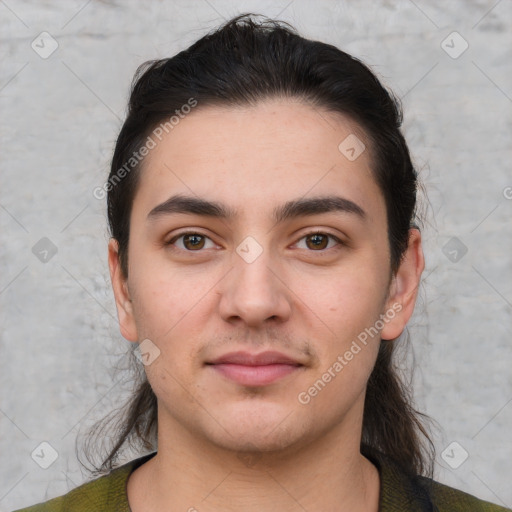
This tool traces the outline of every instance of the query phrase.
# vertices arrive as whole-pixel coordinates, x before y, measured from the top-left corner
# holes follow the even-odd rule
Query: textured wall
[[[129,84],[137,65],[148,59],[172,55],[227,18],[239,12],[251,11],[286,19],[307,36],[335,44],[366,61],[404,101],[405,132],[429,197],[424,235],[427,264],[421,298],[410,329],[412,342],[408,357],[418,364],[414,377],[417,404],[437,421],[442,429],[436,434],[438,479],[489,500],[512,507],[512,443],[509,436],[512,417],[512,254],[511,89],[512,7],[509,1],[485,0],[434,2],[418,1],[240,1],[219,0],[119,2],[93,0],[28,2],[8,0],[0,2],[1,52],[0,90],[1,184],[0,200],[1,256],[0,292],[2,329],[0,343],[0,512],[60,495],[85,480],[74,453],[76,433],[106,413],[118,402],[122,385],[116,385],[111,368],[128,346],[118,332],[106,261],[107,235],[103,202],[93,197],[93,189],[104,182],[114,141],[123,118]]]

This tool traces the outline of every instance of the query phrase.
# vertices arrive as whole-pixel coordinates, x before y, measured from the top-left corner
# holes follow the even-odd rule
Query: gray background
[[[74,445],[77,433],[111,410],[127,392],[111,369],[130,345],[119,335],[107,267],[105,204],[93,197],[92,190],[105,182],[114,141],[123,120],[130,81],[137,66],[147,59],[167,57],[184,48],[228,17],[249,10],[290,21],[303,35],[333,43],[367,62],[403,100],[406,136],[430,200],[422,200],[428,215],[424,236],[427,266],[419,304],[409,330],[412,342],[406,357],[417,365],[413,378],[417,406],[433,417],[442,428],[434,434],[438,451],[436,479],[489,500],[512,507],[512,443],[509,436],[512,416],[512,256],[511,87],[512,7],[510,0],[432,2],[420,1],[230,1],[226,0],[168,1],[26,1],[0,0],[1,67],[0,82],[1,191],[0,196],[1,255],[0,296],[1,305],[0,410],[0,511],[10,510],[63,494],[86,479],[75,458]],[[40,32],[49,32],[59,46],[49,58],[42,58],[30,45],[43,52]],[[34,254],[43,236],[50,240],[58,252]],[[42,464],[50,462],[51,449],[39,443],[48,442],[59,456],[47,470],[40,467],[32,457]]]

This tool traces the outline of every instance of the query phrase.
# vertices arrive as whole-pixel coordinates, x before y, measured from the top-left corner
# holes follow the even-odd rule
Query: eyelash
[[[172,239],[165,243],[165,245],[170,247],[174,250],[182,251],[190,253],[198,252],[199,253],[204,251],[201,249],[196,251],[184,249],[173,247],[174,243],[181,238],[188,235],[196,235],[211,240],[211,238],[204,234],[200,232],[194,231],[187,231],[176,235]],[[298,242],[306,238],[316,235],[321,235],[326,236],[331,239],[337,242],[338,246],[317,250],[319,251],[309,250],[307,252],[312,252],[323,253],[331,249],[339,249],[339,246],[344,246],[345,244],[342,240],[335,236],[327,232],[317,231],[313,231],[306,234],[301,237]]]

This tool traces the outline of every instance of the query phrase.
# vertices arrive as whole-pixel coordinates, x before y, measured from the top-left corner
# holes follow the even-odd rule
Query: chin
[[[271,433],[264,436],[260,431],[254,430],[248,431],[240,431],[237,435],[216,437],[209,440],[222,449],[242,454],[260,454],[264,453],[269,454],[282,454],[302,441],[302,436],[294,433],[284,432]]]
[[[214,444],[224,449],[237,452],[280,452],[299,443],[307,442],[307,438],[313,435],[306,426],[306,422],[298,420],[297,415],[291,411],[275,406],[271,408],[256,408],[252,410],[239,411],[235,414],[225,415],[221,420],[221,416],[217,416],[220,425],[216,423],[205,429],[207,438]]]

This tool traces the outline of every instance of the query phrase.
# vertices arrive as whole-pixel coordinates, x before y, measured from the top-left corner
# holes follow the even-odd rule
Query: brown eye
[[[328,243],[328,238],[326,235],[320,234],[311,234],[313,235],[308,235],[305,239],[310,241],[308,242],[307,240],[306,244],[308,248],[317,249],[324,249],[327,247]]]
[[[305,248],[311,251],[316,252],[320,252],[324,250],[332,248],[336,245],[343,245],[341,240],[334,236],[326,233],[315,232],[309,234],[305,236],[300,239],[299,243],[303,240],[305,240]],[[337,243],[329,246],[331,240]]]
[[[196,234],[188,234],[183,237],[183,244],[187,249],[191,249],[193,250],[197,249],[201,249],[204,247],[205,243],[204,237],[200,235]]]
[[[213,245],[214,245],[212,241],[206,236],[202,234],[193,232],[186,232],[188,233],[183,233],[171,239],[166,245],[170,246],[174,249],[178,249],[183,251],[192,252],[198,252],[205,248],[209,248],[206,245],[208,240]]]

